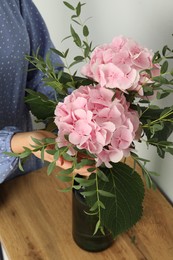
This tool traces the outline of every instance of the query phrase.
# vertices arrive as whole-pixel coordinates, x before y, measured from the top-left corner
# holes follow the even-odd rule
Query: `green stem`
[[[99,194],[98,190],[99,190],[98,184],[98,180],[97,171],[96,172],[96,187],[97,201],[101,202],[100,201]],[[100,204],[98,206],[98,213],[99,221],[101,219],[101,215]]]
[[[148,179],[147,186],[148,188],[152,188],[155,189],[155,187],[149,172],[146,168],[140,161],[141,160],[131,154],[131,156],[134,160],[134,162],[135,162],[139,165],[142,170],[143,176],[144,174],[145,179]],[[135,168],[135,165],[134,166]]]
[[[172,147],[173,146],[173,142],[171,146],[171,143],[170,145],[156,142],[145,140],[143,138],[143,141],[147,144],[156,145],[154,146],[161,147],[165,147],[163,148]]]
[[[143,125],[142,128],[146,128],[150,127],[150,126],[155,124],[156,123],[160,122],[161,121],[168,121],[173,122],[171,119],[167,119],[167,117],[173,114],[173,110],[171,108],[171,111],[169,111],[162,116],[157,119],[156,119],[152,121],[148,124]]]
[[[78,20],[79,18],[79,23],[82,27],[82,30],[84,28],[84,24],[81,19],[79,15]],[[87,62],[87,59],[84,54],[84,49],[82,48],[84,47],[80,48],[82,52],[85,62]],[[85,40],[88,45],[88,37],[85,36]],[[88,56],[88,58],[89,58],[89,57]]]

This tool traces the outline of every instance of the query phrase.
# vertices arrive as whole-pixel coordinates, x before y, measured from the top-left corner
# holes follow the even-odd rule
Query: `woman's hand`
[[[35,149],[31,146],[37,144],[31,139],[34,138],[40,140],[47,138],[57,138],[55,137],[57,136],[50,132],[42,130],[36,130],[38,131],[25,132],[17,133],[12,137],[11,142],[11,148],[12,152],[16,153],[20,153],[24,152],[24,147],[26,147],[32,150],[34,150]],[[48,161],[52,161],[52,159],[53,157],[47,153],[45,153],[45,160]],[[32,153],[36,156],[36,157],[41,158],[41,152],[39,151],[35,152]],[[48,146],[47,149],[51,149],[52,148]]]
[[[17,133],[12,137],[11,142],[11,148],[12,152],[17,153],[22,153],[24,150],[23,146],[24,147],[26,147],[32,150],[35,149],[31,146],[33,145],[36,145],[34,141],[31,139],[34,138],[40,140],[41,140],[45,138],[56,138],[57,136],[52,133],[48,131],[42,130],[36,130],[38,131],[25,132]],[[72,163],[63,159],[62,157],[60,157],[55,164],[63,169],[67,169],[72,167]],[[78,170],[75,169],[73,173],[75,174],[79,174],[84,176],[88,176],[91,174],[86,170],[91,167],[89,166],[85,166]],[[46,150],[50,150],[55,148],[51,145],[45,149],[44,158],[44,160],[50,162],[54,161],[53,155],[50,154],[46,152]],[[41,152],[39,151],[34,152],[33,150],[33,153],[36,157],[41,158]]]

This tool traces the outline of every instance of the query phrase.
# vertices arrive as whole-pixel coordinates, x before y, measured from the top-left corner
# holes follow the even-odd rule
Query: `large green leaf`
[[[110,196],[100,196],[101,202],[105,205],[106,209],[101,208],[101,224],[111,231],[114,237],[121,233],[126,231],[130,228],[141,218],[143,209],[142,204],[144,196],[144,187],[143,182],[141,178],[138,173],[134,171],[131,167],[123,163],[115,163],[112,169],[102,168],[102,171],[108,176],[109,182],[102,181],[101,179],[98,179],[98,184],[99,190],[103,190],[110,193],[114,194],[114,197]],[[86,198],[87,203],[91,208],[97,200],[96,194]],[[95,188],[91,186],[86,188],[87,191],[94,189]],[[94,173],[89,178],[95,178]]]
[[[38,118],[36,119],[44,120],[50,117],[52,117],[54,116],[54,112],[56,105],[56,103],[48,99],[44,94],[30,90],[28,88],[27,93],[28,93],[25,99],[25,101],[30,107],[32,114]]]

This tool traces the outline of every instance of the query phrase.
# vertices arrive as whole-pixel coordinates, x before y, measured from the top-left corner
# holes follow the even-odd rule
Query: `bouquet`
[[[41,150],[43,155],[45,151],[53,155],[55,160],[48,164],[48,175],[55,169],[58,158],[69,161],[72,165],[69,169],[58,171],[57,176],[60,180],[69,183],[63,191],[69,191],[73,189],[80,190],[90,208],[86,214],[95,214],[98,218],[93,234],[105,227],[110,230],[114,237],[132,227],[142,217],[142,204],[144,196],[144,188],[143,181],[136,171],[136,165],[140,166],[147,185],[150,188],[155,186],[152,180],[152,174],[157,174],[145,168],[148,160],[139,157],[135,149],[135,143],[144,143],[148,146],[153,145],[160,157],[164,158],[166,152],[173,154],[173,142],[168,140],[173,128],[173,105],[162,108],[155,105],[153,101],[165,98],[173,92],[173,72],[169,68],[168,60],[173,58],[173,51],[166,44],[161,51],[153,52],[137,43],[133,39],[122,36],[115,37],[111,42],[92,48],[92,42],[88,42],[89,30],[85,22],[81,22],[81,10],[84,4],[78,3],[75,7],[64,1],[65,6],[72,11],[70,30],[70,35],[63,40],[71,38],[76,46],[82,51],[82,55],[77,55],[69,66],[67,60],[69,49],[63,52],[56,49],[50,49],[64,60],[64,64],[52,64],[48,54],[45,60],[39,56],[39,51],[31,56],[26,57],[35,67],[43,72],[43,81],[55,91],[55,100],[50,100],[42,94],[27,89],[26,102],[39,121],[46,121],[48,130],[57,132],[57,139],[34,140],[33,151]],[[72,173],[84,166],[88,166],[88,176],[83,178]],[[33,152],[26,147],[24,153],[15,155],[24,160]],[[75,72],[71,74],[71,68],[82,62],[79,75]],[[133,158],[134,163],[133,168],[127,165],[125,159],[129,156]],[[77,32],[73,24],[82,29],[82,37]],[[48,145],[54,145],[54,148],[45,150]],[[63,69],[56,71],[57,66]]]

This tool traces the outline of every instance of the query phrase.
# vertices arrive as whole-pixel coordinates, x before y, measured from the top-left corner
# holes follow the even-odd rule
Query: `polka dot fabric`
[[[30,54],[40,48],[40,55],[44,57],[49,49],[53,47],[47,29],[43,20],[37,9],[31,0],[1,0],[0,3],[0,184],[4,181],[15,177],[15,176],[23,174],[18,170],[18,159],[4,155],[4,151],[10,151],[10,141],[14,133],[21,131],[28,131],[32,130],[32,125],[28,109],[24,102],[25,88],[30,88],[48,95],[51,97],[53,94],[50,88],[44,86],[41,80],[42,76],[41,72],[35,70],[28,72],[30,66],[25,59],[25,54]],[[27,161],[24,167],[26,173],[41,167],[41,161],[34,157]],[[61,61],[57,55],[52,54],[51,58],[54,63],[61,63]]]

